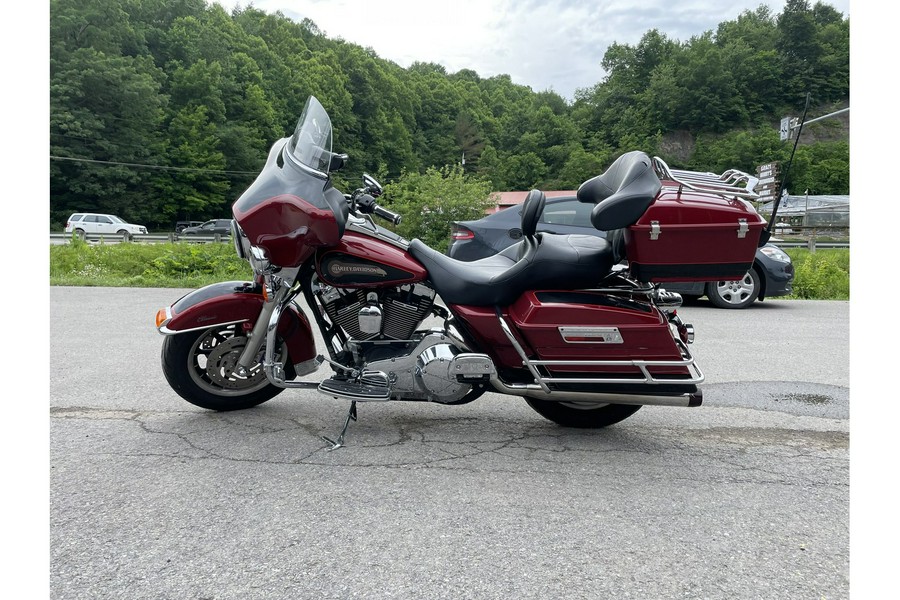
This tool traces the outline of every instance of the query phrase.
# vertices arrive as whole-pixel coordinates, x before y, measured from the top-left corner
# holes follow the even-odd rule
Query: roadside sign
[[[780,140],[784,141],[790,138],[791,134],[791,116],[781,118],[780,129]]]

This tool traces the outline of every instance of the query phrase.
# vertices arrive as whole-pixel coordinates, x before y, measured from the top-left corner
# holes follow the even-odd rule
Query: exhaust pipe
[[[554,391],[548,392],[536,384],[506,384],[496,377],[491,378],[491,383],[495,390],[500,393],[547,401],[572,402],[592,402],[612,404],[694,407],[702,405],[702,392],[699,388],[696,392],[668,395],[654,395],[611,393],[601,393]]]

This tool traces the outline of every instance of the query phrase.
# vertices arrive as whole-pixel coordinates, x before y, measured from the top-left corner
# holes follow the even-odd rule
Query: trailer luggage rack
[[[730,169],[721,174],[705,172],[671,169],[660,157],[653,157],[653,165],[657,175],[662,180],[670,180],[679,184],[679,194],[682,188],[686,188],[696,191],[713,193],[726,198],[735,197],[751,200],[759,200],[759,194],[753,190],[759,182],[758,178],[738,170]]]

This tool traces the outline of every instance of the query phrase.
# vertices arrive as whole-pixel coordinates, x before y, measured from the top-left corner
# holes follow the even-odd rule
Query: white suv
[[[74,233],[77,237],[84,239],[86,235],[116,235],[129,240],[133,234],[148,234],[147,228],[141,225],[131,224],[114,215],[89,213],[77,213],[71,215],[67,221],[64,233]]]

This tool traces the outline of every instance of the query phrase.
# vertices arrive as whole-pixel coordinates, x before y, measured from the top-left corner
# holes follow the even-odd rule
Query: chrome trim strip
[[[618,328],[609,326],[558,326],[557,328],[563,340],[569,344],[623,344],[624,341]]]
[[[205,330],[209,329],[213,327],[217,327],[247,322],[249,319],[243,319],[239,320],[219,323],[206,324],[200,327],[196,327],[188,329],[174,330],[169,329],[165,324],[157,329],[161,335],[175,335],[189,332]]]
[[[373,221],[369,218],[355,218],[351,215],[346,225],[345,229],[373,237],[399,248],[408,251],[409,247],[409,241],[404,238],[398,240],[382,234]],[[371,228],[365,226],[366,223],[371,224]]]

